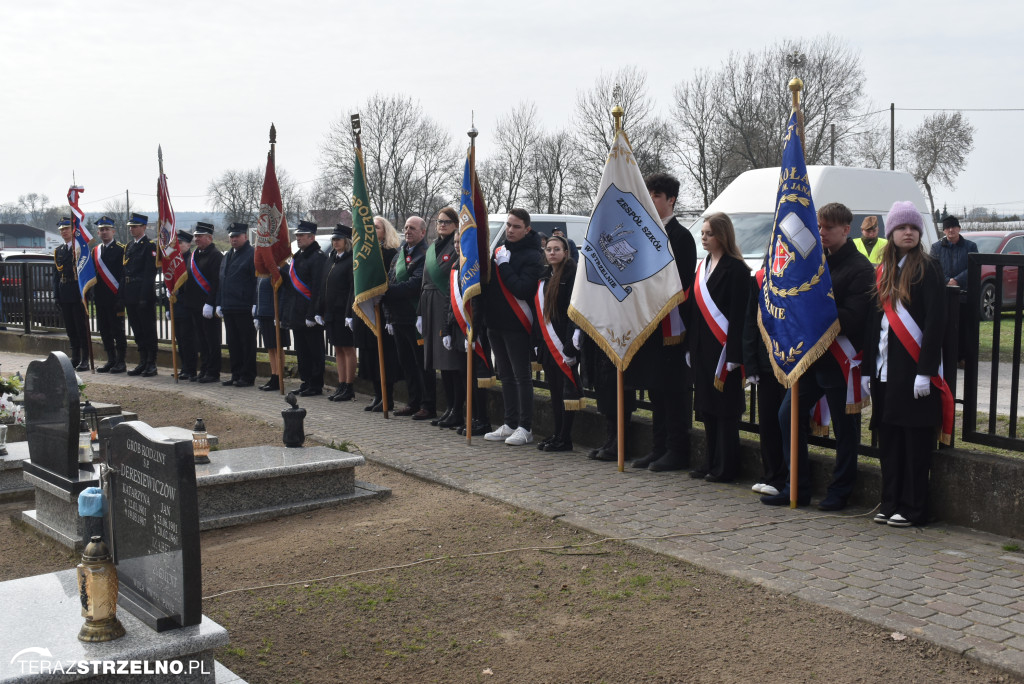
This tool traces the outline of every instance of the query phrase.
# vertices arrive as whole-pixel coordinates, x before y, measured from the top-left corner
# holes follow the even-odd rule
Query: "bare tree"
[[[24,213],[21,207],[15,203],[5,203],[0,206],[0,223],[5,224],[21,224],[24,220]]]
[[[925,118],[921,125],[910,134],[908,140],[909,170],[926,191],[932,215],[935,211],[932,186],[936,184],[952,189],[959,174],[965,165],[967,157],[973,149],[974,126],[959,112],[938,112]]]
[[[506,180],[505,176],[506,168],[499,160],[492,158],[478,163],[476,169],[482,192],[489,213],[497,214],[507,212],[509,208],[504,203]]]
[[[360,115],[362,130],[362,143],[368,194],[375,212],[393,219],[398,226],[410,215],[430,216],[454,199],[461,154],[441,125],[424,114],[421,106],[406,96],[378,94],[371,97],[357,109]],[[344,116],[333,123],[321,148],[320,166],[324,179],[316,188],[317,199],[345,197],[346,201],[342,208],[349,208],[352,183],[354,137],[351,131],[349,116]]]
[[[30,193],[19,196],[18,205],[22,212],[23,217],[26,224],[52,232],[62,215],[70,215],[70,208],[50,205],[50,201],[47,195],[36,193]]]
[[[252,226],[256,225],[265,172],[265,167],[257,167],[253,169],[230,169],[225,171],[217,178],[210,182],[208,189],[211,208],[224,213],[224,225],[239,222],[246,223]],[[298,185],[293,181],[285,169],[278,166],[276,170],[278,183],[281,191],[283,208],[290,227],[294,227],[306,211],[305,200]]]
[[[582,206],[578,199],[577,186],[580,180],[579,151],[567,129],[541,136],[536,143],[528,190],[528,201],[531,208],[541,213],[561,214],[571,212],[589,212],[589,205]]]
[[[606,158],[614,136],[614,121],[610,111],[616,103],[624,109],[622,124],[631,144],[634,156],[642,173],[667,170],[669,166],[668,159],[673,141],[669,124],[657,115],[654,101],[648,94],[646,73],[637,67],[626,66],[611,74],[602,74],[591,89],[578,93],[574,121],[581,168],[587,181],[578,189],[590,198],[598,186]],[[613,96],[618,86],[618,97]]]
[[[129,234],[127,227],[127,221],[131,212],[134,208],[129,198],[123,199],[118,198],[109,200],[103,205],[103,214],[114,221],[115,240],[122,242],[127,242]]]
[[[499,119],[495,131],[495,139],[497,150],[494,160],[503,166],[504,191],[501,205],[508,209],[520,205],[520,194],[523,190],[534,159],[536,145],[539,134],[539,126],[537,120],[537,109],[535,103],[522,101],[508,115]]]

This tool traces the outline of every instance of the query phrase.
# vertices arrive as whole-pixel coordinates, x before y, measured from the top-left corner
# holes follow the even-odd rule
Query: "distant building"
[[[8,250],[23,249],[43,250],[48,248],[47,234],[44,229],[38,228],[23,224],[0,224],[0,249]],[[60,245],[60,238],[56,237],[56,244]]]

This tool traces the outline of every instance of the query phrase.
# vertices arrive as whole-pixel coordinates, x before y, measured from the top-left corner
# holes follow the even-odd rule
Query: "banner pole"
[[[467,374],[466,405],[465,432],[467,445],[471,445],[474,390],[474,370],[473,347],[473,328],[467,324],[467,348],[466,352]]]
[[[625,436],[624,385],[624,374],[621,369],[617,369],[617,450],[618,472],[624,472]]]
[[[168,295],[168,301],[170,316],[171,341],[172,363],[172,370],[175,383],[179,383],[178,374],[178,362],[176,350],[176,331],[175,320],[173,311],[174,311],[172,295]]]
[[[791,411],[790,418],[790,508],[797,508],[798,490],[798,450],[799,428],[799,378],[794,381],[790,390]]]
[[[378,331],[377,337],[378,357],[381,389],[382,405],[382,412],[384,419],[389,419],[389,414],[388,407],[389,399],[387,390],[386,371],[383,344],[383,336],[385,332],[381,317],[381,309],[379,299],[374,305],[375,315]]]

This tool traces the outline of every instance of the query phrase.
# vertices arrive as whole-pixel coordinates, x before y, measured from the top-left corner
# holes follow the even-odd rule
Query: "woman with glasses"
[[[447,409],[445,413],[430,423],[441,428],[455,429],[463,424],[463,417],[454,410],[459,369],[459,355],[452,345],[451,336],[447,334],[447,316],[450,272],[458,262],[455,246],[455,241],[458,215],[452,207],[446,207],[439,212],[436,220],[437,237],[427,250],[421,294],[419,302],[417,326],[423,339],[424,349],[424,368],[429,372],[440,371]]]

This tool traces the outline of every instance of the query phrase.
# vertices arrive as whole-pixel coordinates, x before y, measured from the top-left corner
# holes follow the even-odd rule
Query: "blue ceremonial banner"
[[[96,283],[96,272],[95,267],[88,244],[93,239],[83,222],[84,214],[79,207],[79,196],[85,189],[80,186],[72,186],[68,192],[68,200],[72,212],[74,231],[76,266],[80,292],[84,306],[87,291]]]
[[[758,319],[763,339],[768,348],[776,377],[786,387],[790,387],[830,346],[839,331],[838,315],[820,236],[806,168],[795,110],[788,124],[780,174],[774,225],[766,259],[765,276],[760,293]]]
[[[474,200],[473,172],[470,155],[467,155],[460,198],[459,219],[459,240],[460,250],[459,287],[462,294],[466,322],[471,326],[473,318],[470,307],[470,300],[481,292],[481,257],[478,238],[478,229]]]

